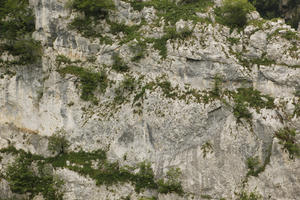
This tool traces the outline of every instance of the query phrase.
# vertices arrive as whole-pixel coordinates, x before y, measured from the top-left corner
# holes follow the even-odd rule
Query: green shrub
[[[153,170],[149,162],[142,162],[136,167],[120,166],[118,162],[108,162],[105,151],[101,150],[90,152],[85,152],[81,150],[77,152],[63,152],[52,157],[45,158],[41,156],[31,154],[21,150],[17,150],[11,146],[4,149],[0,149],[1,153],[11,154],[18,157],[18,158],[14,164],[8,168],[7,177],[4,178],[8,181],[13,192],[20,194],[28,194],[31,198],[41,192],[46,200],[59,200],[62,198],[62,194],[58,189],[62,182],[54,178],[51,173],[47,172],[46,167],[65,168],[76,172],[84,176],[88,176],[96,181],[96,185],[107,185],[107,186],[119,183],[130,183],[135,187],[135,191],[139,193],[146,189],[152,189],[164,193],[174,192],[181,195],[184,193],[181,184],[179,180],[181,173],[179,169],[170,169],[166,176],[166,180],[158,181],[155,179]],[[38,172],[32,171],[31,163],[37,163],[38,168]],[[72,164],[68,165],[67,166],[67,161]],[[133,170],[139,170],[136,172]]]
[[[271,19],[275,18],[282,17],[285,12],[289,11],[289,12],[295,8],[299,5],[299,1],[297,0],[291,0],[287,1],[287,8],[283,9],[280,8],[282,2],[277,0],[250,0],[248,1],[254,5],[252,6],[255,6],[257,10],[263,18],[267,19]],[[298,25],[298,24],[300,21],[300,14],[295,12],[296,14],[297,15],[292,15],[290,19],[286,19],[286,22],[292,26],[293,28],[297,29]]]
[[[182,174],[179,168],[172,168],[167,172],[166,179],[167,180],[162,179],[158,181],[158,191],[161,193],[166,194],[172,192],[174,192],[180,195],[183,195],[184,193],[181,183],[181,181],[179,180]]]
[[[135,182],[135,191],[139,193],[142,189],[148,188],[153,189],[157,189],[157,183],[155,182],[153,169],[151,167],[150,163],[145,162],[141,162],[139,166],[139,172],[135,174],[134,180]]]
[[[165,33],[166,34],[161,37],[162,38],[152,39],[148,39],[148,43],[149,42],[153,43],[153,47],[158,50],[159,50],[160,56],[161,54],[162,58],[166,58],[167,54],[167,49],[166,45],[168,40],[172,40],[179,39],[183,40],[187,38],[192,35],[193,31],[186,27],[181,31],[179,32],[177,32],[175,27],[168,27],[164,29]]]
[[[70,144],[66,138],[66,132],[63,130],[58,130],[60,131],[56,131],[53,135],[48,138],[48,151],[49,149],[52,153],[56,153],[61,154],[65,153]]]
[[[23,152],[19,155],[14,163],[7,168],[6,174],[6,178],[9,183],[10,188],[14,193],[21,194],[25,194],[29,195],[30,199],[41,193],[46,200],[62,200],[62,193],[58,191],[63,183],[61,180],[55,178],[51,173],[47,173],[44,167],[45,167],[44,163],[38,161],[38,172],[33,171],[31,164],[36,160],[34,156],[28,153]]]
[[[100,92],[103,93],[105,92],[108,85],[108,80],[105,72],[104,71],[96,73],[78,66],[68,66],[64,68],[59,70],[59,72],[63,75],[67,74],[71,74],[76,76],[80,79],[81,87],[81,99],[85,101],[95,101],[94,91],[96,90],[99,85],[100,89]]]
[[[92,16],[96,18],[101,18],[106,17],[106,16],[108,13],[108,11],[115,8],[114,4],[112,0],[73,0],[69,1],[69,6],[73,9],[77,11],[82,12],[88,17],[90,17]]]
[[[248,174],[246,175],[250,174],[248,175],[254,175],[256,170],[259,168],[260,162],[258,158],[259,157],[249,157],[247,160],[247,166],[249,170]]]
[[[238,123],[241,122],[241,119],[245,119],[249,122],[250,122],[252,118],[252,114],[248,109],[246,105],[240,102],[239,102],[235,104],[233,108],[233,113],[236,118]]]
[[[114,53],[112,57],[113,61],[112,69],[118,72],[127,72],[129,71],[129,67],[128,66],[122,59],[119,55],[120,54]]]
[[[0,44],[0,53],[3,53],[5,51],[14,56],[18,56],[18,59],[11,62],[11,64],[20,64],[22,65],[27,64],[31,64],[37,62],[40,58],[42,54],[42,50],[40,43],[32,39],[31,36],[35,29],[35,19],[33,14],[32,9],[29,8],[29,4],[28,0],[2,0],[0,4],[0,40],[4,40]]]
[[[247,23],[247,14],[256,9],[247,1],[249,0],[224,0],[223,5],[222,7],[216,9],[215,12],[217,16],[217,21],[232,28],[243,28]]]
[[[271,109],[275,107],[274,102],[274,98],[271,97],[267,95],[263,95],[259,92],[261,91],[256,90],[251,87],[249,88],[238,88],[236,93],[233,94],[233,98],[235,102],[235,104],[233,110],[234,114],[237,119],[238,123],[243,118],[248,120],[252,119],[252,115],[248,109],[248,106],[256,109],[257,112],[260,112],[260,109],[264,108],[269,109]]]
[[[242,192],[238,194],[238,196],[237,200],[261,200],[263,199],[261,195],[254,192],[251,192],[249,195],[247,192],[243,191]]]
[[[0,6],[0,38],[5,39],[11,40],[15,40],[15,39],[23,36],[24,38],[24,34],[31,34],[35,29],[35,21],[34,16],[32,11],[29,7],[29,3],[28,0],[2,0]]]
[[[300,145],[298,142],[297,144],[296,135],[298,134],[295,129],[291,129],[286,127],[282,129],[281,129],[275,133],[275,137],[279,139],[280,140],[279,142],[282,146],[283,144],[283,149],[289,153],[289,155],[290,159],[294,159],[296,157],[300,157]]]
[[[157,11],[158,18],[159,17],[164,18],[167,23],[173,25],[178,21],[182,19],[186,21],[191,20],[195,21],[193,22],[201,21],[201,17],[200,19],[197,15],[197,13],[206,11],[208,7],[213,5],[212,1],[210,0],[183,0],[177,3],[173,1],[169,0],[159,0],[141,1],[131,0],[130,2],[132,7],[136,10],[142,11],[141,10],[145,7],[149,7],[153,6]]]
[[[130,76],[126,76],[122,82],[121,82],[119,87],[115,89],[115,95],[114,102],[119,105],[125,102],[126,101],[128,101],[128,97],[133,93],[136,87],[136,81],[134,77]]]

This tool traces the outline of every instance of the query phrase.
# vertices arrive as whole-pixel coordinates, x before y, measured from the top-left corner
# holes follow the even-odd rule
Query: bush
[[[76,11],[83,12],[87,17],[91,17],[92,16],[96,18],[103,18],[107,15],[109,10],[115,8],[114,4],[112,0],[71,0],[69,3],[70,7],[76,10]]]
[[[108,80],[105,72],[104,71],[96,73],[78,66],[68,66],[58,71],[63,75],[68,74],[76,75],[75,76],[79,77],[81,85],[81,99],[85,101],[94,101],[95,99],[94,92],[97,88],[99,85],[100,89],[100,92],[104,93],[105,92],[108,85]]]
[[[50,173],[46,173],[45,166],[43,162],[38,162],[38,172],[34,171],[31,166],[34,161],[36,163],[35,156],[28,153],[22,152],[17,158],[15,162],[7,168],[6,174],[6,178],[9,183],[10,188],[14,193],[21,194],[25,194],[29,195],[30,199],[41,193],[46,200],[62,200],[62,194],[59,189],[63,183],[62,180],[57,179]]]
[[[225,0],[222,7],[218,8],[215,10],[217,17],[217,21],[232,28],[243,28],[247,23],[247,14],[256,9],[246,0]]]
[[[41,47],[40,43],[32,39],[31,36],[35,28],[35,21],[32,9],[29,8],[29,4],[28,0],[0,0],[0,40],[4,41],[0,46],[0,53],[6,51],[10,54],[14,56],[18,56],[20,58],[10,63],[17,64],[30,64],[35,62],[39,60],[42,54]]]
[[[20,57],[19,58],[18,61],[15,61],[16,64],[25,64],[34,63],[38,61],[41,58],[42,54],[42,49],[40,43],[41,42],[36,41],[33,39],[21,39],[19,40],[12,40],[7,42],[2,46],[3,50],[8,51],[11,55]]]
[[[180,195],[183,195],[184,193],[181,183],[181,181],[179,180],[182,174],[179,168],[171,168],[167,173],[166,177],[166,181],[162,179],[158,181],[158,189],[159,193],[167,194],[168,193],[174,192]]]
[[[66,132],[63,130],[59,130],[61,131],[56,131],[53,135],[49,137],[48,141],[48,151],[49,149],[52,153],[56,153],[61,154],[65,153],[67,148],[69,147],[69,143],[67,139],[66,138]]]
[[[119,55],[120,54],[114,53],[112,57],[113,61],[112,69],[118,72],[127,72],[129,71],[129,67],[128,66],[122,59]]]
[[[300,145],[298,142],[297,144],[296,135],[298,134],[295,129],[290,129],[286,127],[283,129],[282,129],[275,133],[275,137],[276,137],[281,141],[279,142],[282,146],[283,144],[283,149],[289,153],[289,155],[290,159],[294,159],[296,157],[300,157]]]

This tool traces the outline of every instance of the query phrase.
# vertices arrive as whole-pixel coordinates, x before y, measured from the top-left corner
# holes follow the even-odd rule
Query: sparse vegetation
[[[299,134],[295,129],[291,129],[287,127],[286,127],[282,129],[281,129],[275,133],[275,137],[279,139],[281,141],[279,142],[282,146],[283,145],[282,149],[287,152],[289,153],[289,155],[290,159],[299,158],[300,156],[300,145],[298,142],[297,144],[296,135]]]

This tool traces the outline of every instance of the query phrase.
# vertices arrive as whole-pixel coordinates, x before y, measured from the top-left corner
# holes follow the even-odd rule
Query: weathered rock
[[[184,40],[176,39],[167,41],[167,55],[164,60],[152,44],[148,44],[145,55],[139,62],[131,62],[132,53],[129,44],[120,44],[118,37],[114,36],[113,44],[102,44],[97,40],[85,38],[73,30],[69,30],[67,25],[75,14],[64,7],[66,1],[52,0],[30,0],[36,14],[36,31],[33,38],[40,40],[44,46],[44,54],[40,66],[25,66],[11,69],[16,71],[15,75],[4,74],[0,81],[0,147],[4,148],[13,145],[18,149],[45,156],[52,155],[47,149],[48,139],[56,130],[65,129],[67,138],[71,145],[69,151],[78,150],[91,151],[99,149],[107,150],[109,161],[119,161],[121,165],[133,166],[145,160],[151,162],[156,178],[161,178],[172,167],[181,168],[183,189],[191,195],[182,197],[175,194],[158,194],[154,191],[148,190],[141,194],[136,193],[133,186],[129,184],[110,186],[97,186],[94,180],[67,169],[56,169],[54,173],[64,180],[64,199],[120,199],[128,196],[132,199],[155,196],[162,200],[189,199],[203,199],[203,195],[208,195],[215,199],[236,199],[236,193],[244,189],[250,192],[256,190],[265,198],[276,199],[296,200],[300,194],[299,159],[289,160],[287,153],[283,151],[273,133],[286,126],[295,127],[298,132],[300,128],[299,119],[293,114],[296,100],[300,99],[293,94],[300,86],[299,68],[291,68],[300,64],[299,53],[294,58],[288,52],[293,42],[274,34],[278,29],[291,30],[282,20],[265,22],[261,28],[251,24],[241,32],[236,31],[231,32],[229,28],[218,24],[198,23],[194,26],[191,22],[181,20],[176,23],[176,28],[179,33],[186,27],[193,29],[193,34]],[[131,75],[138,78],[145,76],[143,81],[150,82],[164,75],[172,86],[182,89],[189,87],[204,92],[214,89],[217,77],[221,78],[220,91],[233,90],[242,87],[252,87],[274,98],[276,106],[272,109],[261,109],[249,108],[252,115],[251,123],[243,119],[239,123],[233,112],[234,101],[231,97],[225,95],[206,102],[196,102],[194,97],[186,101],[182,98],[167,98],[162,88],[146,90],[140,114],[135,114],[133,103],[134,95],[130,96],[129,103],[124,103],[119,109],[109,106],[115,95],[114,87],[122,81],[126,75],[114,72],[110,67],[113,63],[112,56],[117,52],[129,66]],[[78,59],[82,61],[79,65],[97,71],[106,70],[113,86],[108,87],[105,94],[95,93],[99,105],[80,99],[80,82],[78,77],[68,74],[64,76],[56,71],[62,68],[55,60],[58,55],[63,55],[74,61]],[[159,38],[164,34],[164,19],[159,22],[161,26],[155,27],[157,18],[154,7],[145,8],[140,12],[133,10],[129,3],[116,0],[117,11],[108,17],[112,20],[129,25],[140,24],[143,16],[148,23],[141,28],[144,37]],[[246,162],[249,157],[259,157],[262,161],[267,157],[269,145],[272,145],[271,160],[259,177],[249,177],[247,185],[242,189],[248,170]],[[12,194],[6,181],[1,179],[0,186],[0,197],[11,198]],[[272,64],[262,64],[256,60],[263,58],[271,60]],[[254,20],[260,20],[258,13],[254,12],[249,17]],[[85,62],[89,56],[96,56],[95,63]],[[247,69],[242,59],[254,62]],[[1,169],[9,164],[1,161]],[[209,16],[213,13],[204,13],[202,17]],[[207,144],[212,147],[205,150]],[[35,199],[43,199],[39,195]],[[298,46],[300,41],[294,41]],[[216,0],[217,5],[222,2]],[[67,161],[68,166],[73,164]]]

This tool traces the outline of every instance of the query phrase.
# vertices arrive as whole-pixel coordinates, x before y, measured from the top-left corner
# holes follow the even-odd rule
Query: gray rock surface
[[[300,68],[292,67],[300,64],[300,47],[292,54],[289,50],[293,42],[273,34],[277,29],[292,30],[281,21],[267,21],[261,30],[254,25],[248,25],[243,32],[231,31],[227,27],[217,24],[196,23],[191,37],[184,40],[168,40],[167,45],[168,56],[163,60],[156,49],[147,47],[147,56],[136,63],[130,61],[131,54],[128,44],[119,45],[117,39],[110,45],[83,37],[74,30],[68,30],[67,25],[75,14],[65,7],[66,0],[30,0],[36,14],[36,31],[33,38],[41,41],[44,46],[44,54],[41,65],[17,67],[15,75],[5,75],[0,80],[0,148],[7,147],[11,144],[20,149],[45,156],[49,156],[47,136],[51,136],[56,130],[65,129],[71,150],[91,151],[99,149],[108,149],[108,159],[132,166],[145,160],[151,163],[156,177],[160,178],[169,168],[181,168],[183,189],[191,195],[182,197],[175,194],[157,194],[153,191],[146,191],[142,194],[135,193],[134,187],[129,184],[110,186],[97,186],[94,180],[67,169],[56,169],[55,174],[65,180],[64,189],[64,200],[96,199],[120,199],[131,194],[131,199],[139,199],[143,196],[156,196],[161,200],[190,199],[204,199],[203,195],[208,195],[213,199],[237,199],[236,194],[242,190],[250,192],[257,191],[266,199],[279,200],[297,200],[300,195],[300,159],[291,160],[274,136],[275,132],[288,125],[300,131],[299,119],[293,115],[294,103],[300,100],[295,94],[300,88]],[[259,113],[253,108],[249,108],[253,116],[251,124],[244,120],[239,124],[233,114],[232,99],[228,98],[211,100],[207,103],[166,98],[160,88],[146,92],[141,115],[134,114],[132,106],[133,97],[118,110],[114,110],[105,103],[110,101],[114,93],[113,87],[108,89],[104,95],[96,94],[101,104],[95,105],[80,99],[80,91],[77,77],[70,75],[62,76],[56,71],[59,67],[55,60],[57,55],[63,55],[74,61],[78,59],[84,63],[91,54],[96,57],[95,71],[100,71],[102,65],[112,65],[112,52],[119,52],[120,56],[128,63],[132,76],[145,75],[145,81],[150,81],[164,74],[172,85],[183,89],[186,84],[201,91],[214,89],[215,76],[220,76],[222,80],[221,90],[234,90],[241,87],[252,87],[275,99],[276,109],[261,109]],[[110,18],[129,25],[140,23],[142,16],[148,23],[142,27],[146,36],[161,36],[162,27],[152,27],[157,16],[153,7],[144,9],[140,12],[133,10],[129,3],[116,0],[117,10]],[[250,176],[245,186],[243,186],[248,171],[246,163],[247,158],[256,156],[263,161],[268,155],[270,145],[272,146],[270,162],[257,177]],[[255,63],[248,68],[241,63],[237,54],[248,60],[260,59],[262,56],[275,62],[269,65]],[[0,198],[11,198],[12,194],[5,179],[0,179]],[[107,76],[118,83],[123,79],[125,75],[112,72]],[[186,26],[193,27],[192,23],[181,20],[176,25],[178,32]],[[203,146],[208,143],[213,147],[208,153],[204,153]],[[228,38],[238,38],[238,43],[230,44]],[[4,169],[7,164],[5,159],[1,161],[0,170]],[[259,19],[258,13],[252,13],[249,19]],[[297,48],[300,42],[296,40]]]

